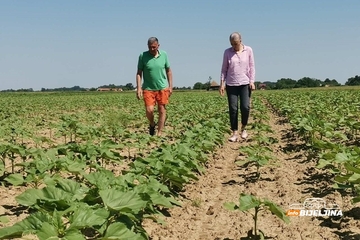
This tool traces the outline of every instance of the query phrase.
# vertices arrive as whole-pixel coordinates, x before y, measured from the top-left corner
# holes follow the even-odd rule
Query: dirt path
[[[249,140],[236,143],[226,143],[214,156],[210,162],[206,173],[197,182],[187,186],[183,196],[180,200],[183,206],[174,208],[169,211],[169,216],[164,220],[168,223],[164,226],[149,222],[145,222],[145,228],[150,234],[152,240],[184,240],[201,239],[208,240],[252,239],[247,237],[247,232],[254,226],[251,213],[238,211],[232,212],[224,209],[223,204],[230,201],[238,203],[239,193],[251,194],[261,198],[267,198],[287,210],[290,204],[297,203],[301,204],[306,198],[319,197],[338,204],[344,213],[344,218],[314,217],[291,217],[288,225],[269,213],[262,213],[259,218],[259,228],[271,239],[287,240],[292,239],[306,240],[323,239],[333,240],[338,239],[360,239],[360,208],[351,204],[348,196],[343,197],[331,188],[331,176],[315,168],[315,161],[309,158],[302,147],[304,143],[292,136],[289,124],[284,123],[283,119],[269,112],[271,129],[275,131],[271,136],[277,139],[278,143],[273,145],[273,153],[276,158],[272,165],[265,166],[261,170],[261,178],[257,181],[251,181],[255,167],[238,167],[234,162],[239,153],[239,146],[251,144],[251,129],[249,133]]]

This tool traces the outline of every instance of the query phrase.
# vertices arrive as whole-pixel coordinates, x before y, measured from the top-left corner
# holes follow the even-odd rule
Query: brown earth
[[[178,200],[182,203],[182,207],[175,207],[169,210],[165,219],[166,225],[160,225],[150,221],[145,221],[144,226],[152,240],[199,240],[213,240],[254,239],[247,236],[253,225],[252,212],[229,211],[222,206],[226,202],[233,202],[238,203],[239,194],[244,193],[268,199],[279,205],[286,211],[292,203],[302,203],[306,198],[319,197],[329,202],[337,203],[343,212],[343,217],[290,217],[291,223],[286,224],[270,213],[264,211],[259,217],[258,226],[265,234],[268,239],[277,239],[282,240],[293,239],[297,240],[320,239],[334,240],[338,239],[351,240],[360,239],[360,206],[351,204],[351,195],[333,190],[331,186],[333,178],[325,172],[315,168],[315,160],[310,158],[303,148],[303,142],[292,136],[289,125],[280,117],[270,114],[270,125],[275,132],[270,136],[278,139],[278,143],[272,145],[274,157],[277,159],[270,164],[261,168],[261,176],[259,180],[254,180],[255,167],[241,167],[235,164],[235,159],[240,155],[239,146],[252,144],[251,137],[253,131],[249,130],[249,140],[235,143],[227,143],[217,151],[209,161],[207,171],[198,181],[188,185]],[[14,198],[26,189],[24,187],[0,186],[0,217],[6,215],[10,222],[0,224],[0,228],[12,225],[27,215],[18,207]],[[26,236],[21,239],[38,239],[34,236]]]
[[[270,113],[270,119],[269,123],[274,133],[269,135],[277,139],[278,143],[272,144],[273,154],[276,160],[260,169],[261,175],[260,180],[254,181],[255,167],[240,167],[234,163],[239,154],[239,146],[251,144],[251,129],[249,133],[249,140],[235,143],[227,143],[219,149],[210,162],[206,174],[200,176],[200,180],[188,185],[179,200],[183,206],[170,209],[165,219],[166,225],[160,225],[146,220],[144,225],[152,240],[211,240],[254,239],[247,235],[254,225],[252,215],[253,209],[249,212],[231,211],[227,210],[222,206],[226,202],[233,202],[238,203],[240,193],[250,194],[262,198],[267,198],[282,207],[285,211],[289,209],[289,205],[296,203],[301,204],[307,198],[317,197],[322,198],[328,202],[338,204],[343,213],[343,217],[290,217],[290,224],[286,224],[269,212],[262,212],[258,219],[258,225],[268,239],[286,240],[290,239],[299,240],[310,240],[360,239],[360,204],[354,205],[350,202],[351,198],[347,193],[340,193],[332,188],[332,176],[324,171],[315,168],[316,161],[310,157],[304,149],[304,143],[293,136],[290,126],[282,118]]]

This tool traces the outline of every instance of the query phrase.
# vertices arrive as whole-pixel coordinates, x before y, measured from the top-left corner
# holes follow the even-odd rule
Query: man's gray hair
[[[159,43],[157,42],[159,42],[157,38],[155,37],[150,37],[148,40],[148,45],[150,45],[154,43],[155,42]]]
[[[234,32],[230,35],[229,40],[232,41],[240,41],[241,39],[241,34],[238,32]]]

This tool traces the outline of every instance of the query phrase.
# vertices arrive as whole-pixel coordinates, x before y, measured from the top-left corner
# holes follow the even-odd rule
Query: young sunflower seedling
[[[269,211],[275,215],[286,223],[289,223],[290,221],[283,209],[274,203],[267,199],[261,199],[254,196],[241,193],[239,199],[239,204],[232,202],[226,202],[224,205],[225,208],[232,211],[237,210],[250,212],[251,208],[255,210],[253,216],[254,223],[254,227],[251,233],[253,235],[248,237],[256,237],[253,239],[265,239],[265,233],[258,228],[258,220],[260,211]]]

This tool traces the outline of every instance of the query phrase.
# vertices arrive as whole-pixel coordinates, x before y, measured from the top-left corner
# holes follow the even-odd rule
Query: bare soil
[[[161,225],[146,219],[144,226],[152,240],[217,240],[254,239],[247,235],[254,225],[252,215],[253,211],[246,212],[226,210],[222,205],[226,202],[233,202],[238,203],[240,193],[250,194],[262,198],[267,198],[287,210],[290,204],[301,203],[307,198],[316,197],[338,204],[343,213],[343,217],[290,217],[291,223],[287,225],[269,212],[263,212],[259,217],[258,227],[265,233],[267,239],[286,240],[290,239],[299,240],[334,240],[338,239],[351,240],[360,239],[360,204],[351,204],[351,194],[344,192],[338,192],[332,188],[332,176],[325,171],[315,168],[316,161],[304,149],[304,143],[295,137],[291,132],[291,128],[282,118],[270,113],[270,124],[274,132],[271,136],[279,141],[272,145],[275,160],[270,164],[261,168],[261,177],[257,181],[254,177],[255,167],[240,167],[234,163],[240,154],[239,146],[251,144],[252,130],[248,131],[249,139],[234,143],[228,142],[218,150],[209,161],[206,173],[200,177],[199,181],[189,184],[179,198],[182,206],[169,209],[164,220],[167,224]],[[10,226],[26,217],[26,212],[17,206],[15,197],[24,191],[25,187],[0,186],[0,217],[7,216],[9,222],[5,223],[0,222],[0,228]],[[38,239],[34,236],[26,236],[21,239]]]
[[[343,217],[290,217],[290,224],[286,224],[269,212],[262,212],[258,221],[258,228],[264,232],[267,239],[286,240],[290,239],[299,240],[329,240],[342,239],[351,240],[360,239],[360,205],[351,204],[351,194],[344,192],[340,193],[331,187],[333,177],[324,170],[315,169],[316,161],[305,151],[305,144],[292,134],[290,125],[280,117],[270,113],[270,125],[274,133],[270,135],[277,139],[278,143],[272,144],[273,154],[277,159],[270,164],[261,168],[261,176],[259,180],[254,179],[255,167],[240,167],[235,164],[235,159],[240,155],[239,146],[251,144],[251,130],[248,131],[249,139],[234,143],[229,142],[219,149],[209,163],[206,174],[200,176],[200,180],[188,185],[179,200],[183,206],[170,209],[165,219],[166,225],[160,225],[148,220],[143,225],[153,240],[199,240],[213,240],[254,239],[249,233],[253,227],[254,223],[252,214],[253,210],[246,212],[226,210],[222,205],[226,202],[233,202],[238,203],[240,193],[250,194],[262,198],[267,198],[282,207],[285,211],[289,209],[289,205],[296,203],[301,204],[307,198],[323,198],[325,201],[338,204],[343,213]]]

